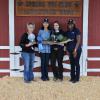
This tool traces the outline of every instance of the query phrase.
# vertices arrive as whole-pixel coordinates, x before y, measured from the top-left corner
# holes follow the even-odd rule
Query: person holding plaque
[[[35,34],[34,36],[33,32],[35,28],[35,24],[31,23],[28,23],[27,26],[27,32],[22,35],[20,42],[20,44],[19,44],[22,49],[21,55],[24,62],[24,81],[27,83],[29,83],[34,80],[33,68],[34,66],[34,59],[35,55],[34,50],[34,44],[36,43],[35,40]]]
[[[41,61],[41,79],[44,81],[48,81],[49,80],[48,73],[49,58],[50,54],[50,45],[46,42],[49,40],[50,36],[50,32],[51,32],[49,28],[49,23],[47,17],[45,20],[44,18],[43,25],[43,26],[39,31],[37,39],[38,41],[38,48],[40,53]]]
[[[53,43],[51,46],[51,64],[53,72],[54,78],[53,80],[55,81],[59,80],[62,81],[63,79],[63,65],[62,65],[64,53],[64,45],[59,43],[63,41],[64,32],[60,29],[60,26],[58,21],[55,21],[53,25],[53,29],[51,33],[51,40]],[[57,60],[58,66],[57,68],[56,62]]]
[[[68,29],[65,35],[66,35],[66,37],[74,41],[71,41],[66,44],[67,50],[69,52],[69,56],[71,67],[71,77],[70,81],[74,83],[78,82],[80,78],[80,66],[79,62],[82,50],[81,47],[81,37],[80,32],[78,28],[76,28],[75,23],[72,19],[70,19],[67,24]]]

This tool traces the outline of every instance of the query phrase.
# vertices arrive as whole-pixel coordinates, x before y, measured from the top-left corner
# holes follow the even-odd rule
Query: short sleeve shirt
[[[76,28],[71,31],[68,31],[64,34],[66,35],[68,39],[72,39],[74,41],[68,42],[66,46],[67,46],[67,50],[70,52],[72,52],[75,48],[77,41],[77,36],[81,34],[80,33],[79,29]],[[79,48],[81,47],[80,45]]]

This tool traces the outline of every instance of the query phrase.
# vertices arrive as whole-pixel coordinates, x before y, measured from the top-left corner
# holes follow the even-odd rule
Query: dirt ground
[[[0,100],[100,100],[100,77],[82,77],[80,82],[74,84],[68,81],[70,79],[67,77],[65,77],[63,82],[54,82],[51,77],[50,80],[50,81],[43,82],[38,78],[36,78],[36,82],[31,82],[30,84],[24,83],[22,78],[13,78],[6,76],[2,78],[0,78]]]

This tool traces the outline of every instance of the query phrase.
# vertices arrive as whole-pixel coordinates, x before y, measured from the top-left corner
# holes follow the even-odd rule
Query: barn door
[[[36,25],[36,28],[34,33],[37,34],[39,29],[40,29],[42,20],[46,17],[41,16],[43,17],[36,16],[38,17],[33,16],[35,17],[28,16],[26,17],[15,16],[17,15],[13,12],[15,11],[14,2],[16,0],[9,0],[9,17],[10,15],[9,20],[10,28],[9,26],[10,32],[10,54],[11,52],[10,57],[10,71],[11,69],[10,74],[12,76],[23,76],[23,70],[24,68],[22,60],[20,50],[21,52],[21,48],[19,46],[19,41],[21,36],[25,31],[25,26],[27,22],[33,22],[33,20]],[[36,49],[36,53],[34,65],[35,76],[40,76],[40,57],[38,53],[37,48]],[[50,21],[50,23],[52,23],[56,20],[60,21],[61,23],[61,27],[62,25],[63,29],[66,29],[66,25],[65,25],[66,20],[67,20],[71,17],[66,18],[66,16],[58,17],[57,17],[52,16],[48,17]],[[70,74],[70,67],[68,55],[65,55],[63,60],[64,72],[64,76],[69,76]],[[75,18],[77,24],[81,31],[82,31],[82,16],[81,16],[77,18]],[[81,69],[81,75],[83,75],[83,53],[82,53],[80,61]],[[50,68],[49,66],[49,75],[52,76],[51,66]]]
[[[88,34],[88,42],[87,46],[88,44],[87,52],[88,50],[87,54],[88,52],[87,61],[87,75],[92,76],[100,76],[100,40],[99,42],[100,38],[100,16],[99,18],[100,14],[100,13],[98,9],[100,9],[100,5],[98,4],[100,4],[100,0],[97,0],[93,1],[95,0],[90,0],[89,5],[89,21],[88,19],[89,24],[88,27],[89,25]]]

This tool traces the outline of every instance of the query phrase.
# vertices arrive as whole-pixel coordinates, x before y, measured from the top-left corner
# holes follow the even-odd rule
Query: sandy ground
[[[100,100],[100,77],[82,77],[80,82],[75,84],[72,83],[67,80],[69,80],[68,76],[66,79],[65,77],[63,82],[54,82],[51,77],[50,81],[43,82],[38,78],[36,78],[36,82],[32,82],[29,84],[24,83],[22,78],[13,78],[6,76],[7,77],[0,78],[0,100]]]

